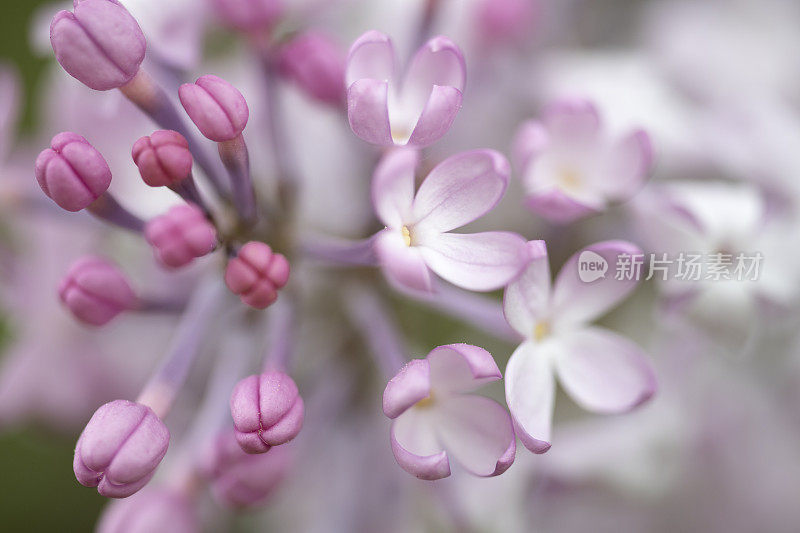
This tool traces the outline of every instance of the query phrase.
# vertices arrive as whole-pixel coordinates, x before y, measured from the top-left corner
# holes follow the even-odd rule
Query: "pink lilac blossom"
[[[257,309],[264,309],[273,303],[277,298],[278,290],[284,287],[289,280],[290,268],[289,263],[283,255],[273,253],[270,247],[263,243],[253,241],[247,243],[241,248],[236,256],[229,261],[225,274],[225,281],[230,290],[235,294],[239,295],[243,303]]]
[[[76,318],[90,325],[101,326],[106,324],[124,311],[134,309],[138,304],[138,299],[125,276],[116,265],[100,257],[84,257],[72,265],[59,286],[58,293],[62,302]]]
[[[144,234],[146,240],[153,248],[155,256],[160,263],[171,268],[179,268],[184,267],[196,259],[205,256],[213,251],[217,243],[217,237],[216,228],[206,217],[202,210],[193,204],[182,204],[171,208],[168,212],[149,221],[145,227]]]

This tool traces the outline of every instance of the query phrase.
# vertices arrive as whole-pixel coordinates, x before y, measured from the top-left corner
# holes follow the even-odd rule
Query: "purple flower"
[[[167,451],[170,435],[167,428],[149,406],[124,400],[115,400],[100,407],[94,414],[79,438],[75,451],[73,467],[76,477],[81,484],[88,487],[97,487],[100,494],[108,497],[123,498],[132,495],[143,487],[149,481]]]
[[[609,140],[603,129],[597,110],[591,102],[583,100],[565,100],[551,104],[545,111],[541,121],[529,121],[520,128],[514,141],[514,160],[526,191],[525,205],[532,211],[555,223],[564,224],[605,210],[609,202],[627,200],[642,187],[652,168],[653,158],[649,136],[642,130],[636,130],[617,140]]]
[[[656,379],[650,364],[642,350],[630,340],[604,328],[588,324],[625,298],[636,286],[637,280],[617,281],[612,273],[585,283],[579,276],[579,261],[589,260],[613,266],[621,254],[635,255],[642,253],[635,245],[621,241],[608,241],[595,244],[572,256],[559,273],[552,289],[546,248],[543,241],[530,241],[531,262],[522,274],[505,289],[504,312],[510,325],[526,339],[513,353],[508,363],[505,376],[506,398],[515,423],[517,434],[527,448],[536,453],[544,453],[550,448],[552,415],[555,397],[555,378],[556,374],[567,393],[583,408],[597,413],[619,413],[629,411],[650,399],[656,391]]]
[[[197,206],[190,204],[181,204],[172,208],[166,213],[149,221],[145,228],[145,237],[147,241],[153,248],[155,256],[161,264],[173,268],[179,268],[190,264],[194,259],[205,256],[213,251],[216,245],[217,237],[216,229]]]
[[[435,167],[425,179],[415,195],[414,173],[419,161],[419,153],[410,149],[396,149],[385,155],[375,172],[372,185],[372,199],[377,215],[387,227],[376,236],[375,248],[385,274],[391,282],[417,290],[432,291],[430,270],[451,283],[470,290],[487,291],[502,287],[518,274],[524,265],[526,253],[525,241],[519,235],[508,232],[488,232],[472,234],[455,234],[450,231],[473,221],[487,213],[499,202],[507,186],[509,171],[509,164],[502,155],[492,150],[474,150],[452,156]]]
[[[283,255],[273,253],[269,246],[261,242],[253,241],[245,244],[234,258],[229,261],[225,272],[225,282],[229,289],[235,294],[239,295],[243,303],[257,309],[264,309],[276,301],[278,291],[287,284],[290,273],[289,263]]]
[[[109,90],[124,86],[135,77],[145,56],[146,48],[146,40],[137,22],[117,0],[73,0],[74,12],[61,11],[54,17],[50,29],[50,39],[57,60],[68,73],[89,87],[96,90]]]
[[[302,427],[304,415],[304,405],[295,383],[288,375],[282,372],[266,372],[259,375],[252,375],[240,381],[233,390],[230,401],[231,412],[236,432],[236,438],[244,452],[255,454],[267,452],[271,447],[286,443],[294,438]]]
[[[344,53],[332,39],[324,34],[316,32],[306,32],[294,38],[280,49],[279,65],[282,75],[293,81],[298,87],[311,97],[323,103],[334,105],[341,105],[345,99],[344,77],[345,69],[345,58]]]
[[[138,299],[125,276],[117,266],[102,258],[89,256],[81,259],[72,265],[59,286],[58,293],[63,304],[81,321],[94,326],[104,325],[126,310],[134,309],[138,303]]]
[[[393,420],[391,431],[391,443],[395,459],[402,468],[420,479],[433,480],[450,476],[450,457],[477,476],[494,476],[503,473],[515,460],[516,442],[511,418],[506,410],[494,400],[469,393],[487,383],[501,379],[501,374],[491,354],[479,347],[462,344],[435,347],[425,359],[411,360],[388,383],[383,396],[383,412]]]
[[[226,81],[214,75],[206,75],[201,77],[193,84],[188,83],[181,86],[179,90],[180,101],[186,112],[204,136],[215,142],[223,142],[232,140],[238,137],[247,125],[249,114],[249,108],[242,94],[232,85]]]
[[[347,62],[346,79],[349,122],[354,133],[363,140],[376,145],[406,145],[420,147],[431,145],[442,137],[450,128],[461,106],[466,77],[466,67],[460,48],[444,36],[434,37],[418,50],[403,78],[399,78],[394,48],[389,37],[376,31],[369,31],[356,40],[350,50]]]

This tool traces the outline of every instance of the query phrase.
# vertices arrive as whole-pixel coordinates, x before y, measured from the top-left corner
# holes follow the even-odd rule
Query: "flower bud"
[[[75,451],[73,467],[77,480],[84,486],[97,487],[100,494],[107,497],[122,498],[132,495],[148,483],[167,451],[170,435],[166,426],[150,408],[144,405],[124,400],[115,400],[100,407],[92,417],[78,440]]]
[[[345,53],[328,36],[318,33],[308,32],[295,38],[282,48],[279,57],[279,65],[281,74],[292,81],[309,96],[321,102],[336,105],[344,103],[345,97]]]
[[[240,381],[233,390],[230,402],[231,411],[238,443],[245,452],[253,454],[266,452],[272,447],[288,442],[296,436],[302,427],[304,415],[304,405],[294,381],[284,372],[267,372],[262,374],[250,376]]]
[[[105,509],[97,526],[97,533],[150,533],[167,529],[172,533],[196,533],[200,531],[197,517],[192,503],[184,493],[165,487],[148,487],[131,497],[114,502]]]
[[[245,453],[240,446],[233,432],[227,431],[217,435],[201,466],[203,473],[209,481],[216,500],[223,505],[233,508],[254,507],[264,503],[285,478],[292,464],[292,453],[288,446],[280,446],[269,449],[266,453],[256,455]]]
[[[270,247],[264,243],[256,241],[252,241],[247,243],[242,247],[237,256],[229,261],[225,273],[225,281],[229,289],[235,294],[239,295],[242,302],[257,309],[264,309],[273,303],[277,298],[277,291],[285,286],[288,281],[290,270],[289,263],[283,255],[273,253]]]
[[[132,80],[137,73],[145,56],[146,48],[146,41],[142,31],[134,17],[116,0],[73,0],[74,12],[61,11],[55,15],[50,27],[50,39],[57,60],[68,73],[89,87],[96,90],[108,90],[122,87]]]
[[[43,192],[62,208],[72,212],[83,210],[105,193],[111,182],[111,172],[103,156],[82,136],[69,132],[63,132],[52,138],[51,147],[41,152],[37,158],[35,165],[35,176]]]
[[[180,134],[174,131],[162,130],[141,138],[133,145],[132,156],[145,183],[152,187],[175,186],[190,176],[193,163],[193,159],[187,140]]]
[[[204,136],[213,141],[222,142],[232,140],[239,136],[246,126],[249,116],[248,106],[242,94],[232,85],[226,81],[214,75],[201,76],[194,84],[183,84],[179,90],[179,98],[186,112]]]
[[[138,301],[125,276],[117,266],[103,258],[90,256],[80,259],[71,266],[59,286],[58,293],[61,300],[77,319],[94,326],[103,326],[124,311],[135,308]]]
[[[246,32],[258,31],[269,27],[279,18],[283,11],[283,0],[212,0],[214,10],[225,25],[238,30]]]
[[[478,5],[475,19],[478,30],[485,42],[492,44],[514,44],[529,38],[536,23],[540,9],[539,0],[482,0]]]
[[[205,216],[201,209],[192,204],[182,204],[173,207],[166,213],[151,220],[145,225],[145,239],[153,248],[156,259],[165,266],[179,268],[187,265],[195,259],[207,255],[215,249],[217,236],[215,227]]]

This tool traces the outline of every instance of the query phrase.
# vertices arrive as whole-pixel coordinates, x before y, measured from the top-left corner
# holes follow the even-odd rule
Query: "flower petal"
[[[587,247],[572,256],[563,266],[556,279],[553,294],[553,320],[560,324],[573,324],[590,322],[611,309],[630,294],[638,282],[637,275],[630,279],[617,279],[617,267],[620,256],[641,256],[642,252],[636,245],[625,241],[603,241]],[[587,282],[582,281],[579,276],[579,263],[585,252],[592,252],[600,256],[607,265],[607,270],[600,278]]]
[[[403,240],[403,236],[398,230],[386,229],[377,234],[375,240],[375,251],[385,275],[390,282],[418,291],[431,292],[431,284],[430,273],[422,254],[420,248],[407,246]]]
[[[506,400],[513,418],[517,434],[527,449],[535,453],[544,453],[550,448],[551,430],[555,391],[555,383],[552,366],[552,359],[558,355],[559,347],[557,341],[551,340],[540,344],[526,342],[519,346],[510,358],[506,369],[505,382]]]
[[[487,383],[501,379],[501,374],[494,359],[490,353],[482,348],[466,344],[453,344],[436,347],[426,356],[430,366],[430,387],[436,392],[467,392],[472,391]]]
[[[429,98],[435,86],[454,89],[459,95],[463,93],[466,81],[466,66],[463,55],[459,47],[448,38],[442,36],[438,36],[431,39],[417,51],[408,69],[400,92],[399,99],[402,106],[408,112],[418,116],[423,113],[423,109],[429,106]]]
[[[462,226],[482,216],[492,209],[500,200],[506,189],[511,168],[505,157],[493,150],[474,150],[461,153],[450,157],[435,167],[421,184],[413,203],[413,213],[416,221],[415,229],[420,232],[445,232]]]
[[[410,361],[388,382],[383,395],[383,411],[386,416],[392,419],[396,418],[419,401],[429,396],[431,391],[430,367],[427,360],[415,359]]]
[[[559,144],[566,143],[573,146],[588,144],[595,141],[600,129],[600,119],[596,108],[591,101],[583,99],[565,99],[553,102],[547,106],[543,114],[543,121],[554,142]]]
[[[649,135],[643,130],[636,130],[619,141],[611,148],[604,172],[606,178],[601,180],[598,184],[607,196],[616,200],[626,200],[640,190],[652,169],[653,163],[653,155],[652,146]]]
[[[529,194],[525,197],[525,206],[530,210],[555,224],[567,224],[597,213],[603,208],[604,203],[599,199],[591,204],[573,197],[557,187],[543,191]]]
[[[439,417],[439,437],[448,454],[469,471],[475,475],[487,477],[497,475],[505,471],[513,460],[516,439],[511,418],[505,408],[495,401],[485,397],[474,395],[462,395],[446,399],[441,406],[442,411]]]
[[[407,145],[421,148],[431,145],[444,136],[450,129],[462,105],[463,94],[453,87],[441,86],[434,86],[424,107],[412,131]]]
[[[393,228],[400,228],[410,216],[414,193],[415,185],[414,181],[415,171],[419,161],[419,155],[417,151],[410,149],[397,149],[388,151],[381,160],[375,171],[372,182],[372,202],[379,219],[387,226]]]
[[[526,242],[520,235],[508,232],[484,232],[475,234],[460,234],[444,233],[428,237],[419,243],[419,249],[424,260],[428,267],[441,277],[453,284],[469,290],[480,291],[488,291],[495,290],[505,285],[519,274],[524,266],[527,257]]]
[[[628,411],[640,405],[652,397],[657,387],[656,379],[650,363],[641,348],[628,339],[603,328],[590,327],[573,332],[559,341],[564,345],[564,353],[556,359],[555,367],[562,385],[574,400],[585,409],[595,412],[606,413],[619,413]]]
[[[418,409],[409,409],[393,421],[391,428],[391,444],[393,453],[398,464],[405,470],[420,479],[427,480],[441,479],[450,475],[450,467],[447,455],[438,441],[434,426],[435,422],[431,412]]]
[[[354,42],[350,49],[347,60],[346,73],[346,85],[349,87],[358,80],[367,79],[390,82],[395,78],[395,56],[392,42],[390,38],[382,33],[373,30],[365,33]]]
[[[520,127],[515,136],[512,149],[512,156],[513,162],[518,172],[524,173],[527,166],[530,161],[537,156],[548,146],[549,140],[548,132],[542,123],[538,121],[531,120],[526,122]]]
[[[530,261],[520,275],[506,287],[503,302],[503,310],[507,321],[515,330],[525,338],[530,337],[538,321],[546,319],[550,309],[551,285],[549,262],[545,241],[538,240],[527,242],[530,257]]]
[[[367,142],[378,145],[389,146],[393,144],[389,120],[388,103],[388,82],[371,79],[361,79],[352,84],[347,90],[348,112],[348,119],[352,130],[358,137]]]

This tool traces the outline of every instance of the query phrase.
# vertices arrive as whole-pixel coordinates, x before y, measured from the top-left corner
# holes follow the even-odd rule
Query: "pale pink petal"
[[[501,379],[501,374],[493,357],[489,352],[480,347],[464,344],[452,344],[438,347],[430,352],[427,357],[430,369],[430,386],[436,392],[460,393],[472,391],[487,383]]]
[[[458,90],[452,87],[442,86],[434,86],[417,122],[411,133],[407,145],[421,148],[431,145],[444,136],[450,129],[462,105],[463,94]]]
[[[400,232],[392,229],[387,229],[378,233],[375,242],[375,251],[387,279],[392,283],[415,290],[427,292],[431,292],[431,282],[429,270],[419,248],[406,245]]]
[[[349,87],[358,80],[367,79],[390,82],[395,78],[395,58],[393,46],[390,37],[375,30],[367,32],[357,39],[351,47],[348,55],[346,71],[346,85]]]
[[[530,256],[529,262],[521,274],[506,287],[503,302],[503,310],[507,321],[518,333],[527,338],[533,334],[536,324],[540,321],[547,319],[550,307],[551,287],[549,261],[545,241],[529,241],[527,245]]]
[[[448,457],[438,440],[434,426],[436,422],[430,411],[415,409],[409,409],[393,421],[391,428],[391,444],[393,453],[397,462],[404,470],[421,479],[428,480],[440,479],[450,475],[450,469]]]
[[[552,359],[558,355],[558,343],[552,340],[541,344],[526,342],[520,345],[512,355],[506,368],[505,381],[506,400],[513,418],[517,435],[526,447],[534,453],[544,453],[550,448],[551,430],[555,391],[555,382],[553,374]]]
[[[506,189],[510,172],[509,164],[505,157],[493,150],[474,150],[461,153],[450,157],[435,167],[421,184],[413,203],[416,230],[422,232],[445,232],[462,226],[480,217],[497,205]]]
[[[459,94],[463,93],[466,81],[466,65],[461,50],[449,38],[438,36],[431,39],[417,51],[407,71],[401,90],[400,98],[403,102],[403,106],[415,115],[420,115],[428,100],[434,86],[454,88]]]
[[[626,200],[632,196],[641,189],[652,170],[653,164],[653,151],[649,135],[643,130],[636,130],[616,143],[610,150],[606,164],[605,175],[598,185],[608,197],[617,200]]]
[[[600,120],[598,112],[593,103],[587,100],[578,98],[574,99],[566,99],[554,102],[548,105],[543,113],[543,121],[554,143],[576,146],[581,146],[589,144],[595,141],[600,130]]]
[[[564,388],[579,405],[590,411],[604,413],[617,413],[629,411],[653,397],[657,387],[656,379],[650,363],[641,348],[628,339],[606,329],[592,327],[578,330],[559,340],[564,345],[564,352],[556,361],[555,367],[560,381]]]
[[[539,155],[548,146],[549,140],[549,136],[545,127],[541,122],[532,120],[524,123],[519,129],[513,141],[512,154],[513,163],[518,172],[524,172],[530,161]]]
[[[505,408],[493,400],[478,395],[462,395],[446,399],[441,407],[439,435],[441,441],[450,456],[471,473],[480,476],[492,476],[500,474],[508,468],[513,460],[516,439],[511,418]]]
[[[431,391],[430,367],[428,360],[414,359],[406,364],[388,383],[383,394],[383,411],[386,416],[393,419],[398,417],[409,408],[421,400],[429,396]]]
[[[555,224],[567,224],[597,213],[604,207],[604,202],[599,199],[591,204],[571,196],[556,187],[545,191],[528,194],[525,199],[524,204],[530,210]]]
[[[641,256],[642,252],[636,245],[625,241],[604,241],[587,247],[573,255],[563,266],[556,279],[553,294],[553,320],[560,324],[574,324],[590,322],[611,309],[628,296],[635,287],[638,281],[634,275],[632,279],[617,279],[618,262],[621,266],[626,257]],[[607,269],[603,276],[593,281],[583,282],[579,276],[579,261],[588,261],[607,264]]]
[[[352,130],[361,139],[372,144],[388,146],[393,144],[389,120],[388,103],[388,82],[372,79],[361,79],[352,84],[347,90],[348,110],[348,119]]]
[[[400,228],[406,220],[410,217],[415,187],[414,179],[415,171],[419,161],[419,155],[417,151],[410,149],[395,149],[388,152],[381,160],[375,171],[372,182],[372,201],[379,219],[387,226],[393,228]]]

